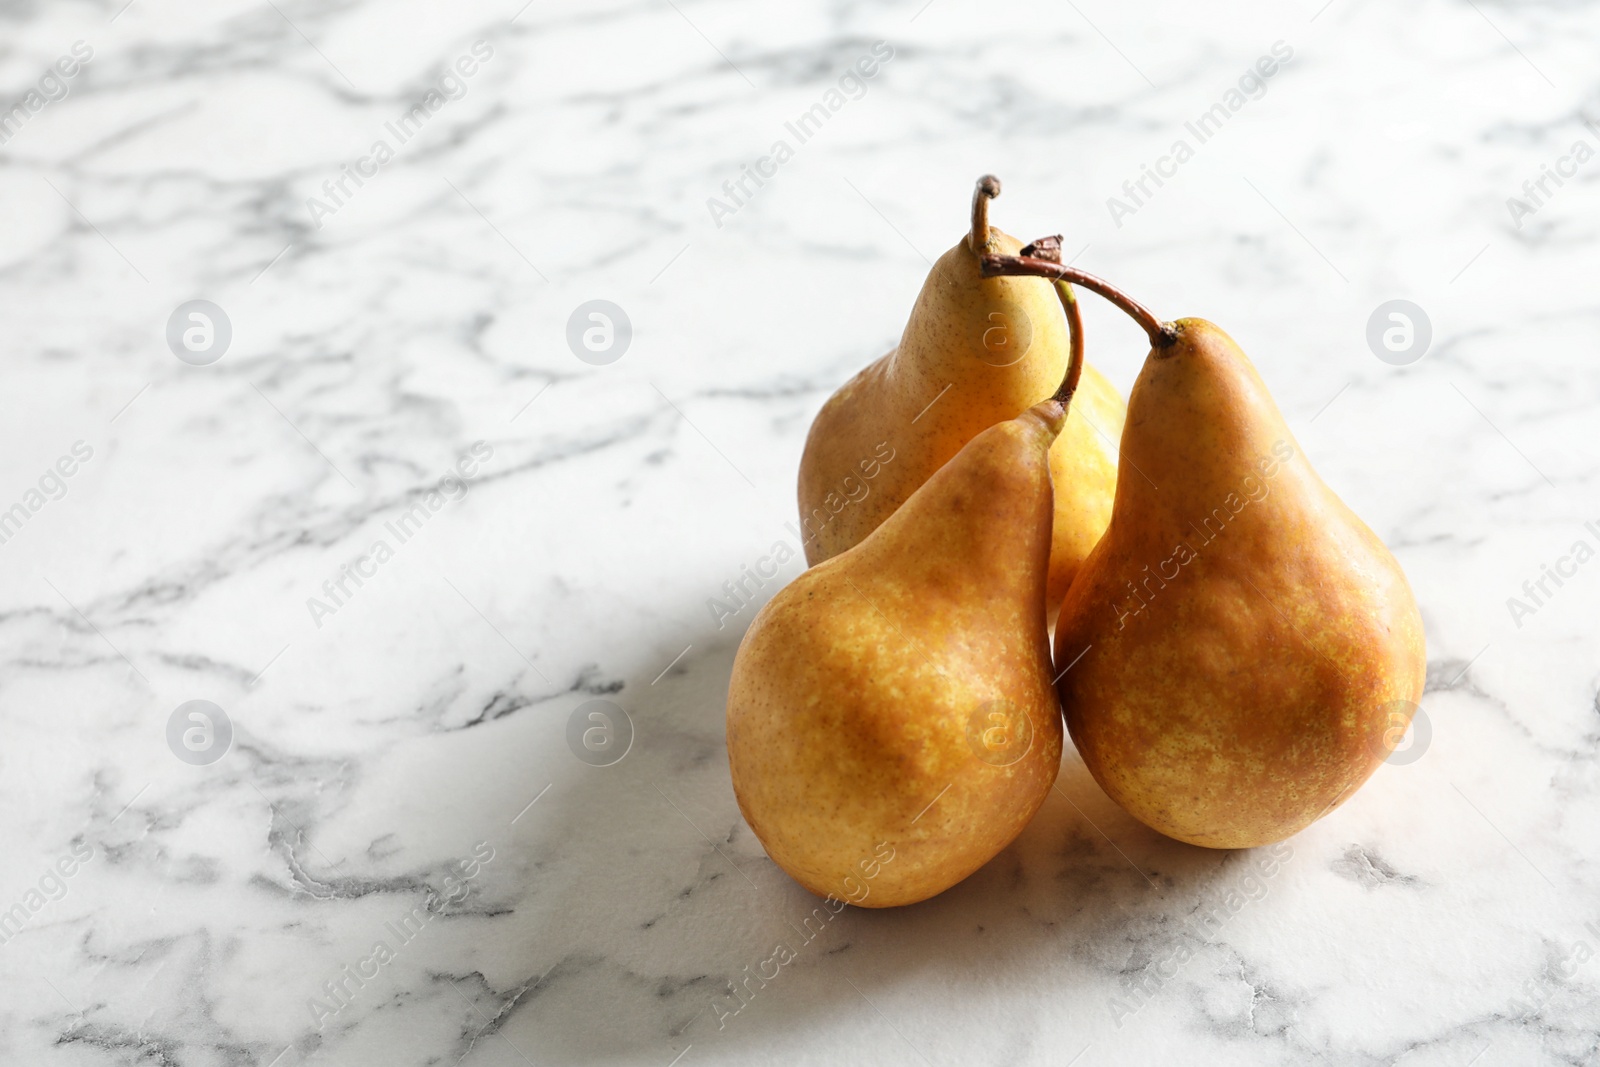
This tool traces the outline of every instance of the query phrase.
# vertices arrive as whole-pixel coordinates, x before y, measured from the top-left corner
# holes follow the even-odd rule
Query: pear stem
[[[1026,256],[988,255],[981,256],[981,272],[984,277],[1007,276],[1031,276],[1071,282],[1097,293],[1135,320],[1148,335],[1153,350],[1168,347],[1176,340],[1177,332],[1172,324],[1163,322],[1147,308],[1110,283],[1094,275],[1052,260]]]
[[[968,240],[969,246],[974,253],[980,256],[984,255],[989,241],[988,202],[1001,194],[1001,183],[997,176],[991,175],[984,175],[977,180],[973,194],[971,212],[971,232]]]
[[[1084,362],[1084,342],[1081,310],[1069,282],[1057,280],[1054,284],[1065,313],[1069,329],[1070,343],[1068,365],[1062,383],[1052,398],[1063,406],[1064,410],[1068,408],[1078,386]]]

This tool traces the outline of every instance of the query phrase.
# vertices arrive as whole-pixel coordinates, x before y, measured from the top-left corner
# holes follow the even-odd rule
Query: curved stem
[[[1000,195],[1001,189],[1000,181],[995,175],[984,175],[977,180],[973,194],[971,212],[971,230],[968,241],[970,249],[977,255],[984,256],[989,240],[988,201]]]
[[[1054,284],[1065,313],[1069,329],[1070,342],[1068,363],[1062,383],[1052,398],[1061,404],[1064,409],[1068,409],[1079,383],[1084,362],[1084,341],[1081,311],[1071,284],[1058,279]]]
[[[984,277],[1005,276],[1034,276],[1075,283],[1102,296],[1136,321],[1146,333],[1153,349],[1167,348],[1176,340],[1177,332],[1171,324],[1163,322],[1148,309],[1113,285],[1096,276],[1051,260],[1022,256],[982,255],[981,272]]]

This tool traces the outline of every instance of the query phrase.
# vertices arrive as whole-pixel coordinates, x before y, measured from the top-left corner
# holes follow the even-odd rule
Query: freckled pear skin
[[[798,497],[808,563],[817,564],[861,542],[977,434],[1053,395],[1068,362],[1070,344],[1066,318],[1051,283],[1037,278],[982,277],[980,254],[1017,253],[1020,241],[987,224],[985,185],[979,184],[973,232],[937,260],[918,296],[898,347],[857,374],[826,402],[811,427],[800,466]],[[1063,430],[1050,455],[1056,497],[1048,604],[1054,612],[1078,568],[1109,522],[1117,465],[1116,445],[1126,405],[1114,386],[1091,367],[1085,367]]]
[[[1309,465],[1249,360],[1226,333],[1201,319],[1174,322],[1175,341],[1152,351],[1131,394],[1113,518],[1065,600],[1057,624],[1055,659],[1062,667],[1090,648],[1058,683],[1070,736],[1096,780],[1129,813],[1168,837],[1212,848],[1244,848],[1283,840],[1320,818],[1367,780],[1386,754],[1385,732],[1408,719],[1423,690],[1426,651],[1420,615],[1403,571],[1381,541],[1322,481]]]
[[[727,740],[734,789],[742,814],[775,862],[810,891],[871,907],[892,907],[928,899],[967,877],[1015,839],[1045,800],[1057,774],[1064,738],[1050,665],[1044,608],[1053,506],[1048,450],[1063,421],[1061,405],[1051,399],[981,432],[861,543],[809,569],[774,597],[754,619],[735,658],[727,705]],[[992,739],[983,729],[1003,721],[1012,747],[980,759]],[[894,854],[868,882],[862,872],[885,841]],[[1031,727],[1031,743],[1022,751],[1022,715]],[[989,718],[994,708],[1010,709],[1003,719]]]

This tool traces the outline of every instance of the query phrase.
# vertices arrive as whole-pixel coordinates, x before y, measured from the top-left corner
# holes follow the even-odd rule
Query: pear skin
[[[1017,239],[987,225],[985,216],[973,225],[988,235],[982,243],[966,237],[937,260],[917,299],[898,346],[852,378],[825,403],[810,429],[800,467],[798,497],[807,563],[818,564],[860,543],[977,434],[1052,396],[1068,363],[1070,343],[1066,319],[1052,284],[1039,278],[981,277],[980,255],[995,253],[1014,254],[1023,247]],[[1050,455],[1056,493],[1049,601],[1052,616],[1079,566],[1106,528],[1115,485],[1118,439],[1125,406],[1116,389],[1094,369],[1085,366],[1082,383]]]
[[[774,862],[812,892],[868,907],[891,907],[925,900],[966,878],[1016,838],[1045,800],[1058,772],[1064,736],[1051,671],[1045,613],[1053,509],[1049,449],[1063,422],[1062,405],[1051,399],[980,432],[859,544],[811,568],[775,596],[755,617],[735,658],[727,706],[727,742],[735,794],[744,817]]]
[[[1085,362],[1077,391],[1073,394],[1066,424],[1051,449],[1050,462],[1055,495],[1055,511],[1047,599],[1053,624],[1058,609],[1084,561],[1098,543],[1110,521],[1114,503],[1118,464],[1117,443],[1122,436],[1126,407],[1120,392],[1097,370]]]
[[[1202,319],[1173,322],[1174,340],[1152,350],[1130,396],[1115,503],[1108,530],[1083,566],[1057,618],[1055,656],[1065,668],[1058,685],[1069,733],[1096,781],[1130,814],[1170,838],[1213,848],[1247,848],[1288,838],[1349,797],[1386,757],[1421,697],[1425,675],[1424,635],[1418,608],[1402,570],[1379,538],[1323,483],[1307,461],[1250,361],[1226,333]]]

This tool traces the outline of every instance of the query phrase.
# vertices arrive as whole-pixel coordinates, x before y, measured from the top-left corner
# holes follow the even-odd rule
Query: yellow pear
[[[1061,430],[1073,375],[1060,394],[978,433],[860,543],[809,569],[775,596],[754,619],[735,657],[727,704],[727,740],[733,784],[742,813],[774,862],[812,892],[869,907],[889,907],[924,900],[964,879],[1015,839],[1044,801],[1058,772],[1063,734],[1050,666],[1045,605],[1053,507],[1049,447]]]
[[[1126,404],[1117,388],[1091,365],[1085,362],[1079,387],[1073,395],[1067,421],[1049,456],[1056,495],[1047,601],[1052,621],[1080,568],[1102,536],[1111,518],[1118,474],[1118,442],[1123,433]]]
[[[1215,848],[1242,848],[1278,841],[1299,831],[1348,798],[1391,752],[1422,694],[1426,665],[1421,617],[1405,575],[1382,541],[1323,483],[1303,454],[1251,362],[1223,330],[1199,318],[1167,323],[1105,286],[1149,332],[1153,347],[1131,394],[1121,449],[1124,462],[1109,528],[1080,571],[1057,620],[1055,649],[1062,706],[1070,734],[1091,773],[1113,799],[1142,822],[1175,839]],[[1033,261],[995,259],[985,269],[1022,270],[1095,288],[1085,276]]]
[[[1050,284],[1034,278],[984,278],[979,271],[982,254],[1020,252],[1020,241],[988,225],[988,202],[1001,191],[998,179],[986,175],[974,190],[971,232],[940,258],[924,283],[897,348],[862,370],[826,402],[811,427],[800,466],[798,495],[808,563],[818,564],[861,542],[977,434],[1051,396],[1068,365],[1074,334],[1081,348],[1081,328],[1069,288],[1054,293]],[[1125,405],[1116,388],[1093,368],[1086,368],[1063,430],[1052,449],[1050,463],[1056,491],[1048,601],[1052,613],[1109,520],[1117,468],[1117,446]]]

